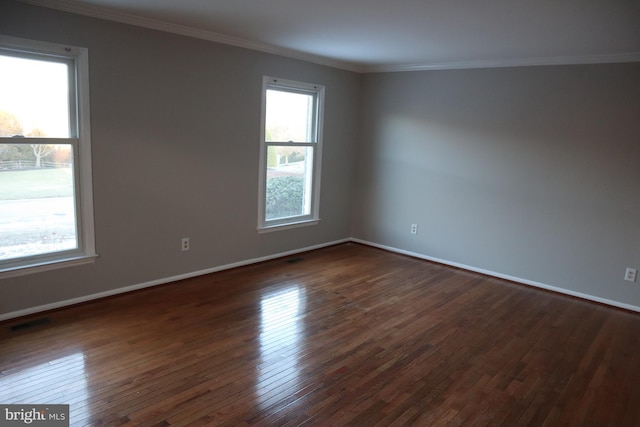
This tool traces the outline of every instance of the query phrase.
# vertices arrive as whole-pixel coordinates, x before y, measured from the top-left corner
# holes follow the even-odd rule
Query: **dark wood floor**
[[[46,314],[51,323],[11,331],[11,327],[26,320],[0,323],[0,403],[70,403],[72,425],[215,426],[294,426],[298,425],[419,426],[640,426],[640,315],[406,257],[355,244],[344,244],[300,255],[299,259],[283,259],[231,270],[90,303]]]

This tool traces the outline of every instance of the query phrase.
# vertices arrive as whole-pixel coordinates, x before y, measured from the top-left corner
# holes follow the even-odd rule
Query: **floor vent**
[[[285,261],[287,263],[291,264],[298,263],[304,260],[302,259],[304,258],[298,257],[294,258],[292,258]]]
[[[14,325],[10,327],[11,332],[12,331],[18,331],[35,327],[50,323],[52,321],[48,318],[44,317],[42,318],[34,319],[29,321]]]

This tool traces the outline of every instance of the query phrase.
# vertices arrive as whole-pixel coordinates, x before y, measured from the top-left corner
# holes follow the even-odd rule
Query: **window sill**
[[[98,256],[95,254],[93,255],[84,255],[48,261],[43,261],[38,263],[34,263],[26,266],[13,267],[4,269],[0,269],[0,279],[26,275],[46,271],[70,267],[84,264],[93,263]]]
[[[288,229],[301,227],[315,225],[319,223],[320,219],[311,219],[307,220],[295,222],[291,222],[264,226],[257,228],[258,233],[266,233]]]

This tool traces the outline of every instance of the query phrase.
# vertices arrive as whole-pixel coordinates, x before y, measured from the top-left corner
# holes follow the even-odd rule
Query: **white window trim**
[[[75,63],[76,105],[76,133],[70,138],[61,140],[60,143],[72,144],[78,154],[74,153],[74,167],[76,216],[78,235],[78,249],[74,250],[32,256],[0,263],[0,279],[92,262],[96,259],[93,202],[93,191],[92,178],[89,81],[89,70],[88,49],[86,48],[18,38],[0,35],[0,50],[29,53],[56,58],[70,59]],[[0,143],[17,143],[14,138],[0,138]],[[20,138],[21,142],[27,143],[30,138]],[[56,138],[47,138],[48,142],[55,143]]]
[[[317,224],[320,220],[319,214],[320,191],[324,111],[324,102],[325,86],[267,76],[263,76],[262,83],[261,113],[260,132],[259,181],[258,218],[258,232],[263,233]],[[266,108],[266,91],[270,88],[289,90],[297,90],[316,93],[317,101],[316,126],[316,141],[312,143],[294,143],[290,145],[313,148],[312,192],[310,214],[268,221],[265,219],[267,158],[267,149],[269,145],[289,145],[284,142],[270,144],[266,142],[265,130]]]

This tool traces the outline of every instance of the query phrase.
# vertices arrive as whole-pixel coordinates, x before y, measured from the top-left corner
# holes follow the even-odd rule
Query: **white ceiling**
[[[381,71],[577,63],[640,61],[640,0],[21,0],[25,2],[250,48],[308,60],[355,71]]]

